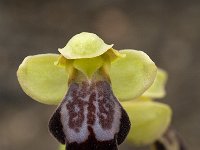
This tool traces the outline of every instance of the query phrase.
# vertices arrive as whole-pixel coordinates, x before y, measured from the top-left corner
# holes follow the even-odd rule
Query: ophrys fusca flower
[[[66,145],[66,150],[81,150],[85,149],[90,150],[104,150],[102,149],[116,150],[119,144],[121,144],[125,139],[130,129],[131,123],[127,114],[120,102],[133,100],[146,91],[152,84],[156,76],[157,69],[154,63],[149,57],[148,55],[141,51],[127,49],[118,51],[112,48],[112,44],[109,45],[104,43],[104,41],[95,34],[91,33],[83,32],[72,37],[64,48],[59,49],[60,55],[56,54],[43,54],[26,57],[20,66],[17,72],[18,79],[23,90],[32,98],[42,103],[49,104],[54,104],[59,105],[51,118],[49,124],[50,131],[59,142]]]

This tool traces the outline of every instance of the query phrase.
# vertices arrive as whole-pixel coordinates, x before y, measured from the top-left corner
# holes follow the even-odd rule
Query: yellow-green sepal
[[[96,57],[101,55],[107,51],[111,48],[112,48],[113,44],[109,45],[105,43],[104,42],[104,41],[95,34],[94,33],[82,32],[83,33],[77,34],[71,38],[65,47],[61,49],[58,49],[58,50],[65,58],[70,59],[76,59],[87,58],[91,58]]]
[[[122,105],[128,114],[130,120],[132,124],[130,131],[127,138],[127,141],[137,146],[141,146],[149,144],[151,144],[156,140],[162,136],[169,126],[171,119],[172,113],[171,109],[168,105],[156,102],[150,101],[142,101],[136,102],[131,101],[127,102],[122,102]]]
[[[47,104],[57,104],[62,100],[64,96],[67,91],[68,74],[65,68],[59,67],[53,64],[58,60],[59,56],[60,55],[54,54],[41,54],[39,55],[35,55],[26,57],[18,68],[17,73],[18,80],[21,86],[25,93],[35,100],[42,103]]]
[[[58,150],[65,150],[66,145],[60,144]]]
[[[112,86],[114,93],[119,100],[121,101],[128,100],[132,100],[144,93],[152,84],[156,76],[157,68],[155,64],[149,57],[147,54],[141,51],[140,51],[128,49],[127,50],[123,50],[119,51],[119,53],[127,55],[124,57],[120,57],[114,61],[111,65],[110,71],[110,75]]]
[[[143,93],[142,97],[158,98],[163,98],[165,95],[166,94],[165,87],[167,79],[167,75],[166,71],[163,70],[159,68],[158,69],[155,81],[154,82],[148,90]]]

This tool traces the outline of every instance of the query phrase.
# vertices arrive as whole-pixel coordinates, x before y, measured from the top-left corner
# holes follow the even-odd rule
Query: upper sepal
[[[107,51],[111,48],[112,48],[113,44],[109,45],[105,43],[104,42],[104,41],[95,34],[94,33],[82,32],[83,33],[77,34],[71,38],[65,47],[61,49],[58,49],[58,50],[65,58],[70,59],[76,59],[87,58],[91,58],[96,57],[101,55]]]

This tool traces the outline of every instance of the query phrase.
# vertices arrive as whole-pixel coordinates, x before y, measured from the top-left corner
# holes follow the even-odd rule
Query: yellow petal
[[[61,101],[64,96],[66,92],[68,87],[67,88],[68,75],[65,69],[54,65],[54,63],[59,57],[59,55],[55,54],[41,54],[39,55],[29,56],[24,59],[22,63],[19,67],[17,72],[17,76],[20,84],[25,93],[31,97],[35,100],[46,104],[57,104]]]

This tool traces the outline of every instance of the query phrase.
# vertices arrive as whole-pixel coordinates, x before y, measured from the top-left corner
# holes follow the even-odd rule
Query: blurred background
[[[71,1],[63,0],[11,0],[0,0],[0,150],[55,150],[58,144],[55,139],[49,135],[47,125],[49,119],[56,106],[48,106],[36,102],[23,93],[17,81],[16,75],[16,71],[19,65],[26,56],[43,53],[58,53],[56,49],[64,47],[67,41],[74,35],[83,31],[93,32],[97,34],[108,43],[115,43],[114,49],[118,49],[131,48],[145,51],[158,66],[166,70],[169,74],[169,78],[167,86],[167,96],[161,101],[167,103],[172,107],[174,112],[173,119],[173,125],[184,138],[187,146],[190,150],[199,150],[200,128],[200,91],[200,69],[199,52],[200,42],[200,1],[196,0],[178,0],[174,1],[160,0],[97,0],[80,1],[76,0]],[[122,150],[134,149],[132,146],[125,143],[119,148]]]

